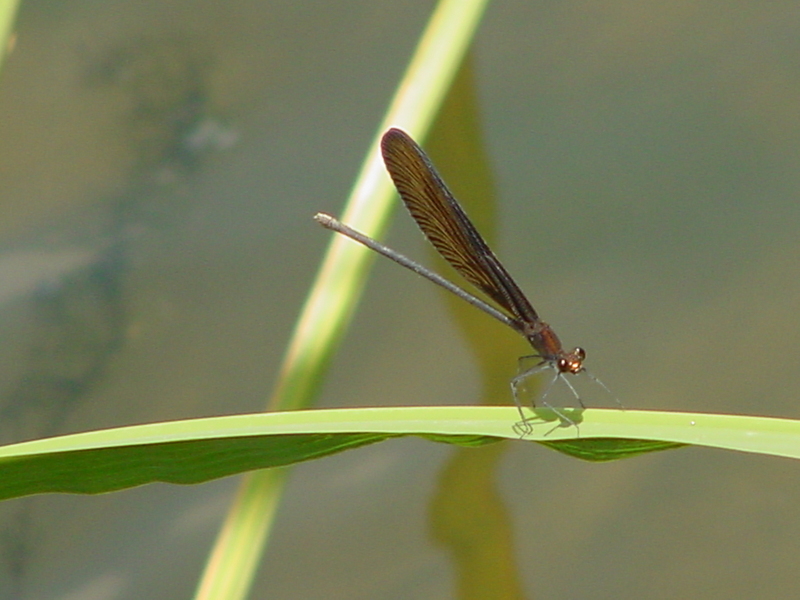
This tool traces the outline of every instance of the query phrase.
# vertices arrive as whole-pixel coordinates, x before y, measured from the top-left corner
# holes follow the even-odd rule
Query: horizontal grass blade
[[[0,500],[40,493],[103,493],[155,482],[193,484],[251,470],[289,465],[400,436],[421,436],[435,441],[464,445],[478,445],[506,439],[521,439],[515,431],[519,416],[515,407],[453,406],[445,407],[401,407],[292,411],[196,419],[134,426],[50,438],[0,447]],[[552,410],[538,409],[530,413],[531,433],[524,438],[585,460],[600,461],[631,457],[642,453],[688,445],[696,445],[800,459],[800,420],[731,415],[645,411],[560,409],[561,413],[580,425],[565,424]]]

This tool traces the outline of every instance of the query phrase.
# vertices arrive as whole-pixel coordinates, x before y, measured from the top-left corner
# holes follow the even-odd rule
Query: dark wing
[[[402,200],[424,234],[437,250],[462,276],[485,293],[514,316],[524,321],[533,322],[538,321],[538,315],[520,289],[477,231],[435,170],[429,158],[408,134],[398,129],[389,129],[382,138],[381,147],[384,162]]]

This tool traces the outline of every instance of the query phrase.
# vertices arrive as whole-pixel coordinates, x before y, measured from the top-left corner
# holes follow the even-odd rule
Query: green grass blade
[[[420,436],[439,442],[471,446],[507,439],[520,440],[513,428],[519,417],[515,407],[451,406],[447,407],[400,407],[293,411],[197,419],[111,429],[14,444],[0,448],[0,500],[40,493],[103,493],[155,482],[194,484],[250,470],[285,466],[400,436]],[[562,411],[580,424],[564,426],[554,412],[544,409],[531,412],[531,434],[525,438],[590,461],[611,460],[684,445],[694,445],[800,459],[800,421],[750,416],[600,409]]]
[[[14,24],[19,5],[18,0],[0,0],[0,64],[6,57],[6,56],[13,46],[12,39]]]
[[[469,46],[488,0],[442,0],[436,8],[382,123],[370,147],[367,158],[342,216],[345,221],[370,235],[379,237],[385,228],[393,208],[391,185],[379,157],[379,137],[389,125],[400,126],[421,141],[431,124]],[[282,366],[275,392],[269,402],[269,410],[297,409],[309,405],[352,314],[363,287],[371,257],[366,249],[335,236],[300,316]],[[195,597],[234,600],[246,597],[260,554],[256,549],[267,539],[284,480],[269,474],[255,473],[242,482],[236,503],[226,519]]]

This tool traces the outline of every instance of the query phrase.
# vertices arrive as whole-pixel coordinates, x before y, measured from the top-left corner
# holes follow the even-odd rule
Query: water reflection
[[[113,47],[93,57],[87,57],[83,77],[75,83],[121,108],[115,134],[132,159],[118,194],[89,203],[93,207],[65,220],[68,225],[57,225],[0,252],[0,329],[4,334],[0,397],[0,444],[68,432],[70,417],[102,379],[128,338],[131,324],[128,306],[129,279],[135,266],[131,263],[144,232],[155,229],[166,236],[186,204],[170,195],[170,189],[201,169],[209,153],[231,147],[237,140],[236,132],[214,115],[209,99],[210,54],[199,51],[197,43],[178,36],[144,37]],[[5,506],[0,527],[0,555],[4,560],[4,597],[21,596],[37,536],[34,500],[23,500]]]

